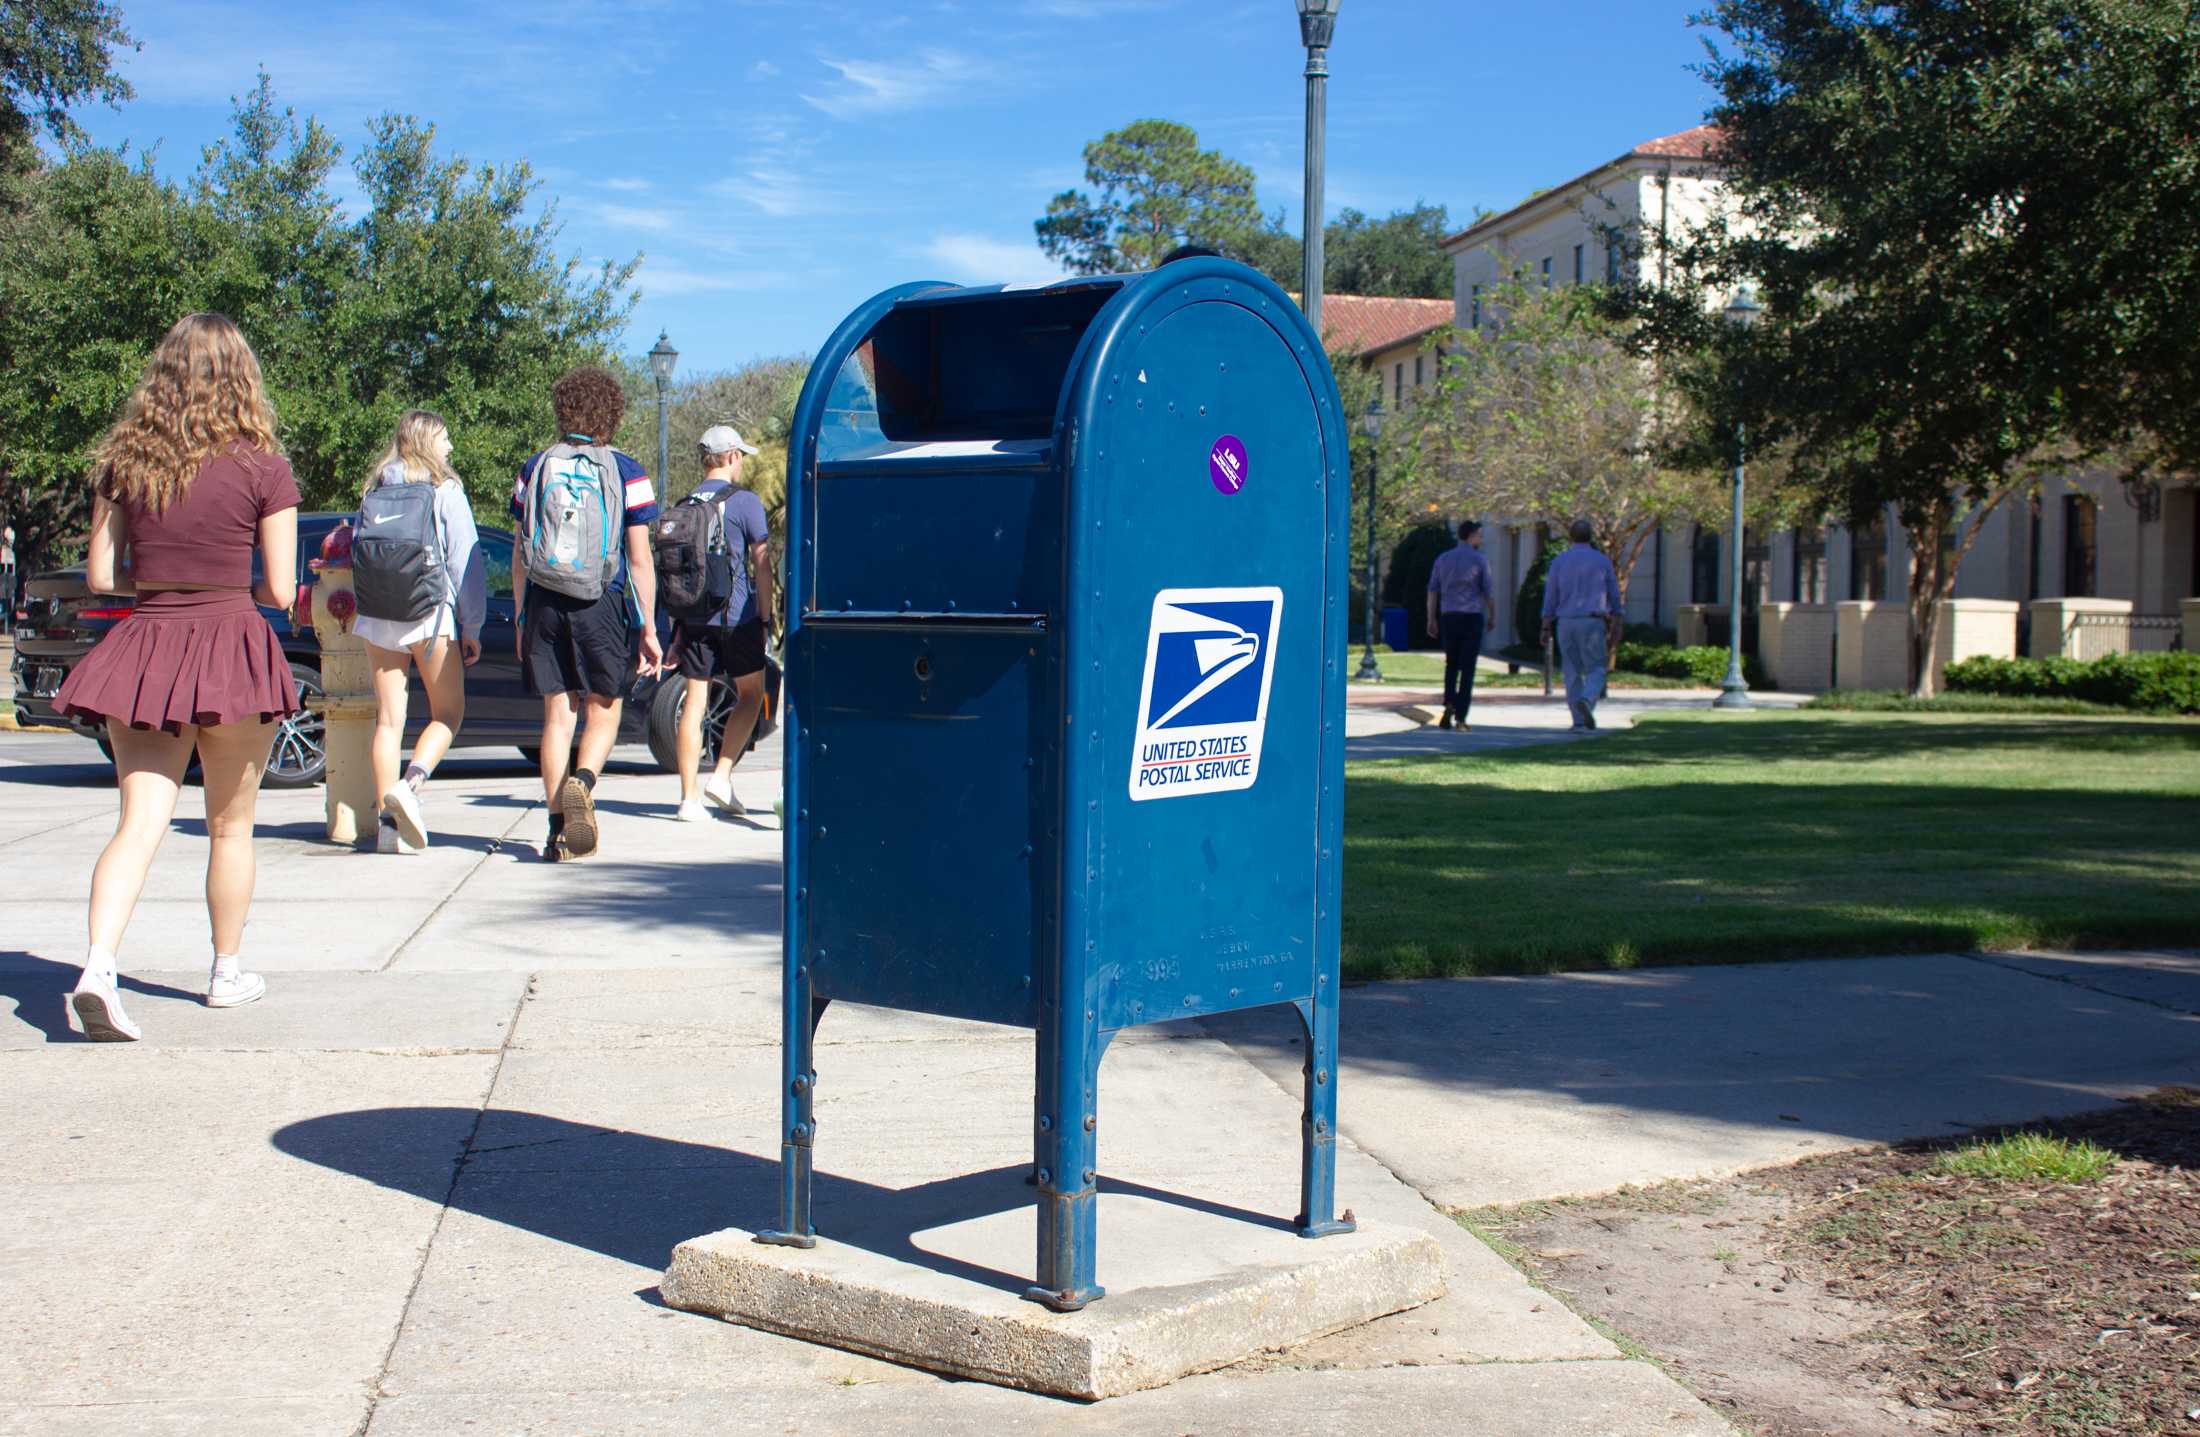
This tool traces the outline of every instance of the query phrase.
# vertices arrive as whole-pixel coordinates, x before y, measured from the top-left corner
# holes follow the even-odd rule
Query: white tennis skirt
[[[409,651],[414,645],[457,636],[452,605],[443,604],[431,615],[419,620],[388,620],[361,615],[354,619],[353,631],[368,644],[391,651]]]

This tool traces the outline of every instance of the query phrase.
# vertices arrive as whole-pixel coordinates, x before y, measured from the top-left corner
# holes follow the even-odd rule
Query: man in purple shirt
[[[1444,710],[1439,728],[1466,730],[1480,648],[1492,598],[1490,562],[1481,553],[1480,523],[1469,520],[1458,525],[1459,543],[1437,558],[1428,587],[1428,635],[1441,641],[1445,653]]]
[[[1604,690],[1608,655],[1621,634],[1622,609],[1614,565],[1593,545],[1594,531],[1588,520],[1575,520],[1568,529],[1571,546],[1552,560],[1546,574],[1541,628],[1544,644],[1550,644],[1555,634],[1574,733],[1595,730],[1594,709]]]

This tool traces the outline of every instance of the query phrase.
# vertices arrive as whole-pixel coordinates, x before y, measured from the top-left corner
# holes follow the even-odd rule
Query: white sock
[[[227,978],[235,978],[241,964],[238,955],[215,953],[213,961],[213,976],[217,981]]]
[[[116,958],[113,954],[95,945],[88,945],[83,967],[86,972],[102,979],[111,986],[116,984],[118,979]]]

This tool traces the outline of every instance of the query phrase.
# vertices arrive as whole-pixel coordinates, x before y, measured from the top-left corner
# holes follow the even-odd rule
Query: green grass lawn
[[[1356,978],[1548,971],[1936,949],[2200,941],[2200,722],[1758,711],[1754,715],[1664,714],[1596,740],[1499,753],[1355,762],[1347,769],[1344,971]]]

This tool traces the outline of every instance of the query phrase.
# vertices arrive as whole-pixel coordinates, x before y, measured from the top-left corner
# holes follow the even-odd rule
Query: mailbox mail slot
[[[1122,1027],[1273,1004],[1292,1004],[1309,1034],[1298,1230],[1309,1238],[1349,1229],[1333,1213],[1342,772],[1346,436],[1328,361],[1295,303],[1251,269],[1200,257],[1139,275],[1076,279],[1037,289],[909,284],[856,309],[821,351],[798,406],[789,473],[782,1214],[763,1242],[810,1246],[815,1028],[834,999],[1035,1028],[1039,1042],[1033,1119],[1040,1236],[1032,1298],[1069,1311],[1102,1295],[1095,1278],[1096,1092],[1102,1052]]]

